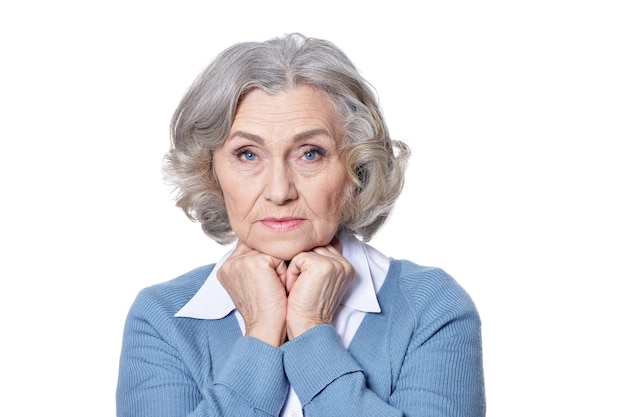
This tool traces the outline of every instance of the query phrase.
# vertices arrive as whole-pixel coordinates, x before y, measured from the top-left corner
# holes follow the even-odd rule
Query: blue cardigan
[[[176,279],[142,290],[130,310],[124,332],[117,391],[117,417],[237,416],[279,416],[291,383],[308,417],[352,416],[356,417],[415,416],[444,416],[477,417],[485,415],[485,403],[480,322],[475,306],[465,291],[448,275],[440,269],[419,266],[407,261],[392,260],[384,283],[377,295],[382,311],[367,314],[347,350],[342,345],[333,327],[329,325],[320,325],[277,348],[250,337],[243,337],[234,312],[220,320],[204,320],[173,316],[198,290],[215,265],[198,268]]]

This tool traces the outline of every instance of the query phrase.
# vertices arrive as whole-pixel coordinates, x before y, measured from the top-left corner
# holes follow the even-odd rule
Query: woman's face
[[[215,151],[214,162],[215,172],[223,192],[230,223],[235,234],[248,247],[284,260],[289,260],[298,253],[328,244],[335,235],[340,221],[342,196],[347,182],[347,173],[339,153],[340,131],[332,104],[320,91],[307,86],[301,86],[271,95],[259,89],[252,90],[239,103],[229,135],[224,144]]]

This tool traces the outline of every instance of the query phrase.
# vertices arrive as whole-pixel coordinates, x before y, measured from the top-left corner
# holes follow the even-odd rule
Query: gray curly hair
[[[343,52],[330,42],[295,34],[290,34],[263,42],[247,42],[236,44],[220,53],[196,79],[183,97],[171,121],[171,147],[164,160],[164,170],[166,181],[175,187],[177,204],[189,218],[200,223],[204,232],[222,245],[231,242],[236,238],[231,228],[221,190],[213,169],[212,159],[215,149],[222,145],[228,136],[238,103],[251,90],[260,89],[268,93],[276,93],[300,85],[311,86],[326,94],[336,110],[344,135],[342,154],[350,180],[343,196],[343,208],[340,226],[368,241],[388,218],[403,186],[406,166],[410,153],[408,146],[401,141],[391,140],[373,89]]]

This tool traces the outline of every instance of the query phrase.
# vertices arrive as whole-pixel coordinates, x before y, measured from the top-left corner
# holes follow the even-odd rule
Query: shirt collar
[[[344,230],[339,234],[342,250],[342,254],[352,265],[355,271],[355,277],[350,287],[347,291],[342,301],[344,306],[363,312],[381,312],[376,293],[384,281],[389,265],[389,259]],[[224,317],[235,309],[235,305],[225,289],[220,284],[216,275],[218,270],[234,249],[231,249],[218,261],[205,282],[192,298],[174,315],[178,317],[184,317],[200,319],[219,319]]]

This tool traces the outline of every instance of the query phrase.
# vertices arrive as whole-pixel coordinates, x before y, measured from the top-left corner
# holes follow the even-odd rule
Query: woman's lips
[[[289,231],[295,229],[303,223],[304,219],[300,218],[290,217],[285,217],[283,218],[265,218],[260,222],[268,228],[275,231]]]

